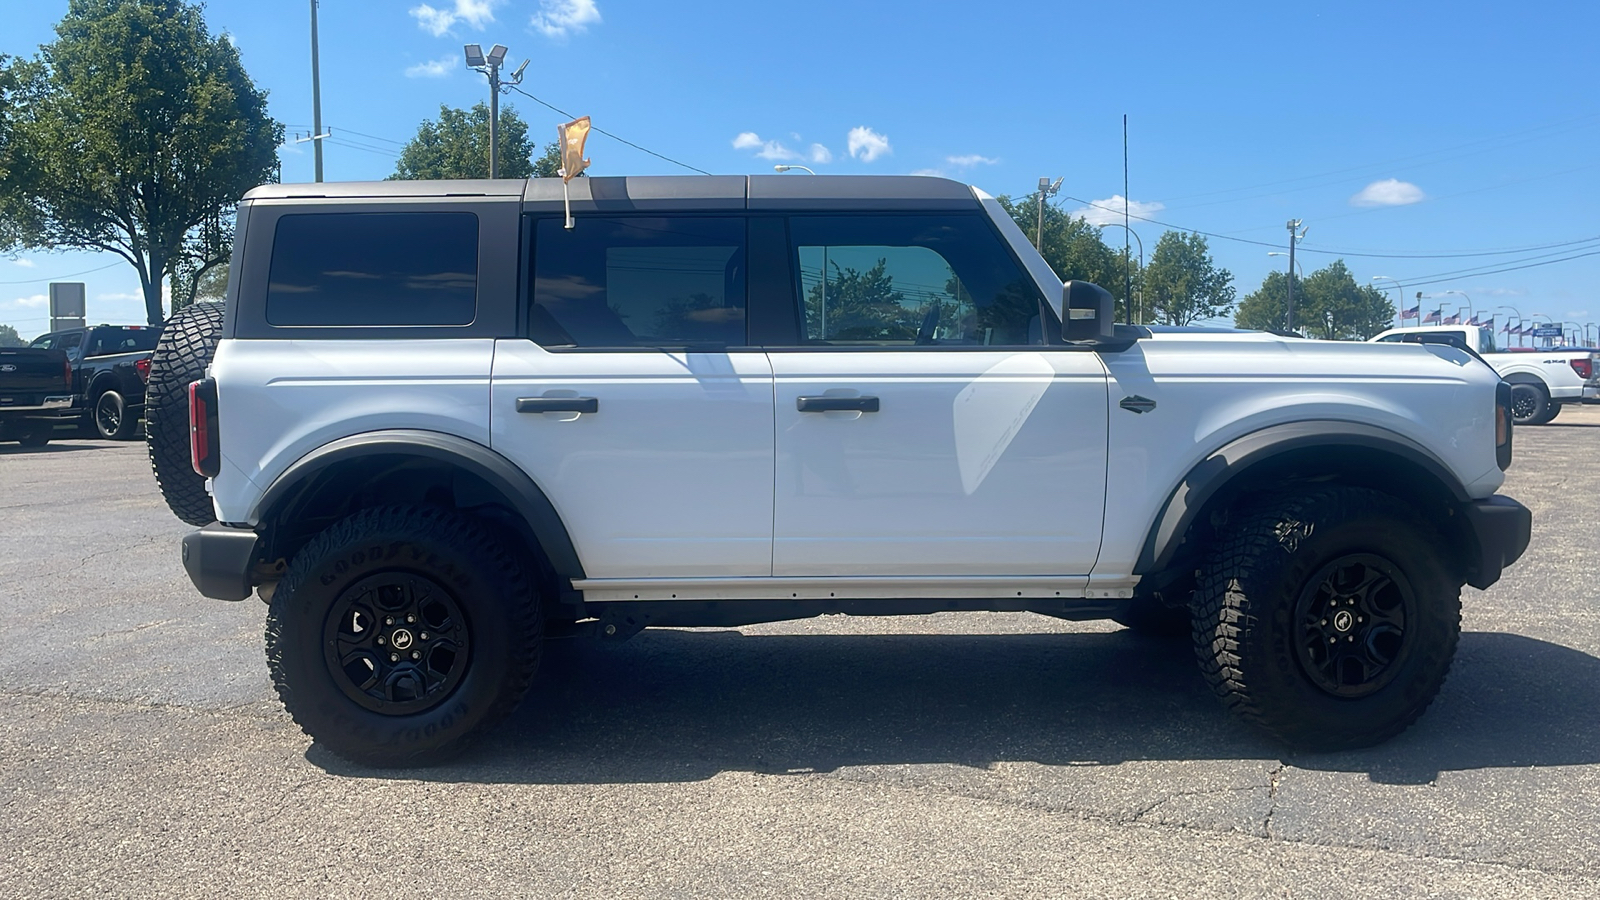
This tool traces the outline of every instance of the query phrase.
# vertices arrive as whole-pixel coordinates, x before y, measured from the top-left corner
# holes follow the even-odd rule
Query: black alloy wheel
[[[1421,716],[1437,694],[1449,670],[1459,637],[1461,570],[1439,530],[1410,502],[1363,487],[1329,485],[1257,497],[1242,506],[1215,535],[1192,602],[1194,647],[1203,674],[1222,702],[1235,714],[1300,750],[1326,751],[1372,746],[1402,732]]]
[[[441,762],[463,749],[479,731],[504,718],[520,701],[538,665],[543,635],[542,607],[519,550],[480,521],[448,509],[425,506],[391,506],[362,510],[326,529],[297,552],[269,601],[265,637],[268,666],[275,688],[293,720],[320,745],[347,760],[373,766],[416,766]]]
[[[1406,624],[1415,614],[1416,596],[1405,576],[1387,560],[1374,554],[1354,554],[1331,561],[1312,576],[1295,605],[1294,620],[1300,623],[1299,661],[1311,683],[1335,697],[1356,698],[1372,694],[1388,684],[1402,667],[1410,648]]]
[[[390,571],[364,578],[342,591],[331,607],[324,629],[324,657],[330,674],[346,696],[369,710],[392,715],[422,712],[441,704],[460,682],[470,663],[470,631],[464,611],[446,588],[428,577],[401,571]]]
[[[128,421],[125,399],[115,390],[107,390],[98,397],[92,412],[96,432],[101,438],[109,440],[125,440],[132,430],[132,422]]]

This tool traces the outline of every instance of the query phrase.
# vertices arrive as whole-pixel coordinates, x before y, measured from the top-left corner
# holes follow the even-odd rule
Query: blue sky
[[[1133,214],[1222,236],[1210,239],[1217,262],[1233,272],[1241,298],[1286,260],[1265,255],[1284,246],[1286,219],[1300,218],[1310,227],[1301,256],[1306,272],[1342,255],[1360,281],[1386,274],[1415,292],[1463,291],[1476,309],[1508,306],[1564,321],[1600,322],[1600,5],[1578,3],[1343,3],[1338,4],[820,2],[802,4],[646,2],[644,0],[430,0],[430,3],[324,1],[319,11],[324,124],[334,140],[324,149],[327,180],[379,179],[393,172],[394,152],[440,105],[465,106],[487,97],[483,77],[461,63],[461,44],[504,42],[512,62],[531,59],[524,88],[575,115],[664,155],[718,173],[760,173],[785,160],[810,165],[821,173],[944,173],[996,193],[1024,194],[1044,175],[1064,178],[1059,201],[1071,210],[1095,203],[1121,207],[1123,114],[1129,115]],[[214,0],[205,9],[213,31],[227,31],[240,47],[247,70],[269,92],[271,113],[293,133],[311,128],[308,3]],[[68,279],[88,282],[90,318],[101,321],[140,321],[136,274],[112,256],[53,252],[0,260],[0,319],[28,336],[45,329],[45,281],[100,266],[110,267]],[[0,0],[0,54],[33,55],[66,10],[66,0]],[[596,134],[589,140],[592,174],[668,174],[688,171]],[[516,94],[505,98],[542,135],[553,136],[562,116]],[[281,150],[284,181],[311,181],[310,145],[288,143]],[[1463,271],[1590,255],[1554,264],[1481,275]],[[1164,228],[1148,221],[1133,225],[1149,250]],[[1449,312],[1468,301],[1460,293],[1428,297]]]

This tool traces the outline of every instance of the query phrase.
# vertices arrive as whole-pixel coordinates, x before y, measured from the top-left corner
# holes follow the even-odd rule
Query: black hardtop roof
[[[608,176],[574,179],[567,187],[574,212],[617,211],[751,209],[794,210],[977,210],[978,200],[970,187],[952,180],[931,176],[738,175],[732,176]],[[558,177],[521,180],[485,180],[342,182],[258,186],[246,195],[246,200],[341,199],[395,200],[477,196],[509,200],[520,195],[529,211],[554,211],[564,208],[563,183]]]

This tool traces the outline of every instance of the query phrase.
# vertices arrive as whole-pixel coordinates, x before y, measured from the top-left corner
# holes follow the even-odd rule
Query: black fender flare
[[[574,579],[585,578],[583,568],[568,531],[547,495],[521,468],[489,447],[458,436],[425,430],[393,429],[352,435],[327,443],[297,460],[272,482],[257,504],[252,517],[264,516],[316,475],[333,464],[371,456],[410,456],[452,464],[477,476],[502,495],[526,522],[559,577]]]
[[[1170,566],[1191,525],[1210,500],[1248,470],[1285,453],[1312,447],[1338,446],[1376,450],[1409,462],[1444,485],[1459,504],[1470,500],[1463,484],[1434,453],[1407,437],[1381,427],[1335,420],[1310,420],[1267,427],[1231,441],[1194,466],[1176,486],[1149,529],[1133,573],[1144,574],[1163,571]]]

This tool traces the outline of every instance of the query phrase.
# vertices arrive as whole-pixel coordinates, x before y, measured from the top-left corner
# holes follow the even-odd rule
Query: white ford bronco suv
[[[580,632],[615,640],[652,626],[734,626],[826,614],[920,614],[950,610],[1024,611],[1190,635],[1204,677],[1233,712],[1298,748],[1369,746],[1405,730],[1438,692],[1458,643],[1461,585],[1487,588],[1527,548],[1529,510],[1497,493],[1513,450],[1509,387],[1478,357],[1454,345],[1326,343],[1229,330],[1115,326],[1110,295],[1092,284],[1060,281],[994,199],[972,187],[929,177],[711,177],[577,178],[569,226],[557,180],[351,183],[259,187],[241,202],[226,303],[190,306],[168,324],[152,364],[148,410],[152,463],[170,506],[201,529],[183,539],[183,565],[206,597],[267,600],[266,649],[273,682],[292,717],[321,745],[366,765],[418,765],[442,759],[517,705],[534,674],[545,636]]]

